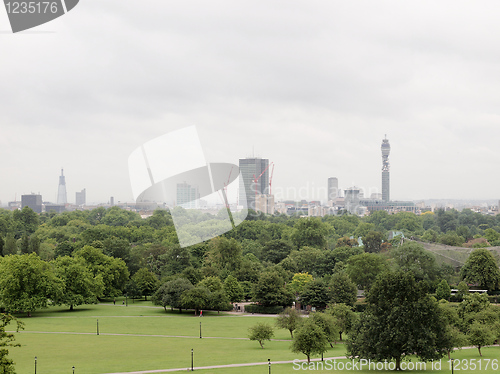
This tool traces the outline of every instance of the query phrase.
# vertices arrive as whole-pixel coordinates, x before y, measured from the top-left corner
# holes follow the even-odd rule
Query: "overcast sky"
[[[130,152],[149,140],[186,126],[197,125],[207,161],[236,163],[253,152],[275,162],[273,190],[289,190],[288,197],[324,198],[328,177],[336,176],[342,189],[355,185],[373,192],[381,189],[381,143],[386,133],[391,145],[391,199],[463,198],[498,199],[500,152],[500,3],[496,1],[251,1],[83,0],[71,12],[45,25],[17,34],[11,33],[6,12],[0,8],[0,200],[5,204],[24,193],[41,192],[45,201],[56,201],[59,171],[64,166],[69,201],[74,203],[76,191],[87,188],[87,202],[133,201],[127,162]]]

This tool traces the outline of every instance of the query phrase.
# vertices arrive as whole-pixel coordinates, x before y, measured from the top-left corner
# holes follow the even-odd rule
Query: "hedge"
[[[248,304],[250,305],[245,305],[245,312],[250,313],[271,314],[277,314],[281,313],[284,309],[284,307],[282,306],[268,306],[268,307],[256,304]]]

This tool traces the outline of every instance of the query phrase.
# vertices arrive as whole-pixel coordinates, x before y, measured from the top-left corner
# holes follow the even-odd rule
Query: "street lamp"
[[[128,294],[126,294],[126,308],[128,305]]]
[[[99,327],[98,318],[97,321],[97,335],[99,335]]]
[[[75,366],[72,367],[73,373],[74,374],[75,372]]]
[[[34,372],[36,374],[37,372],[37,358],[35,355],[35,359]]]
[[[194,371],[194,366],[193,368],[194,363],[193,356],[193,349],[191,349],[191,371]]]
[[[202,330],[201,321],[200,324],[200,340],[202,337]]]
[[[453,368],[454,364],[453,366],[454,361],[453,357],[451,360],[452,370],[452,374],[454,373],[454,366]]]
[[[269,358],[268,360],[269,374],[271,374],[271,363]]]

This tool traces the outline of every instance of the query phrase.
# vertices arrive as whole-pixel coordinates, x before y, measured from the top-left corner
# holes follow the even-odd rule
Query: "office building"
[[[259,212],[262,212],[266,214],[274,214],[275,209],[274,206],[274,197],[273,195],[265,194],[260,194],[256,196],[255,205],[255,210]]]
[[[38,194],[32,194],[34,193],[27,195],[22,195],[21,198],[21,205],[23,209],[26,205],[27,206],[37,213],[41,213],[42,211],[42,196]]]
[[[75,203],[77,206],[81,206],[86,204],[86,190],[85,188],[80,192],[76,192],[76,196]]]
[[[344,191],[344,198],[345,208],[349,213],[354,214],[359,214],[360,206],[360,188],[356,187],[352,187],[345,190]]]
[[[390,145],[386,136],[383,140],[381,147],[382,155],[382,200],[387,202],[390,201],[390,175],[389,171],[390,167],[389,163]]]
[[[328,177],[328,195],[327,200],[329,201],[333,201],[338,197],[338,178],[334,177],[330,177],[329,179]]]
[[[200,199],[200,195],[198,187],[193,185],[189,185],[189,184],[185,182],[183,183],[178,183],[176,187],[176,205],[180,206],[186,209],[198,209],[198,200]]]
[[[246,206],[250,209],[256,210],[255,202],[256,200],[256,195],[269,195],[269,160],[260,158],[247,158],[239,160],[239,168],[242,178],[240,178],[239,205],[244,207],[246,199]]]
[[[63,169],[61,169],[61,175],[59,178],[59,183],[57,200],[57,204],[67,204],[67,195],[66,188],[65,177],[63,173]]]

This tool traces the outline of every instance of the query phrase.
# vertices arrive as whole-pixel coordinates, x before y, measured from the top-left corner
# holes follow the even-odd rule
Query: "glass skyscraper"
[[[260,158],[246,158],[239,160],[239,168],[242,178],[240,178],[239,205],[246,206],[250,209],[255,210],[255,196],[262,194],[269,194],[269,160]],[[245,194],[246,196],[246,205],[245,202]]]

